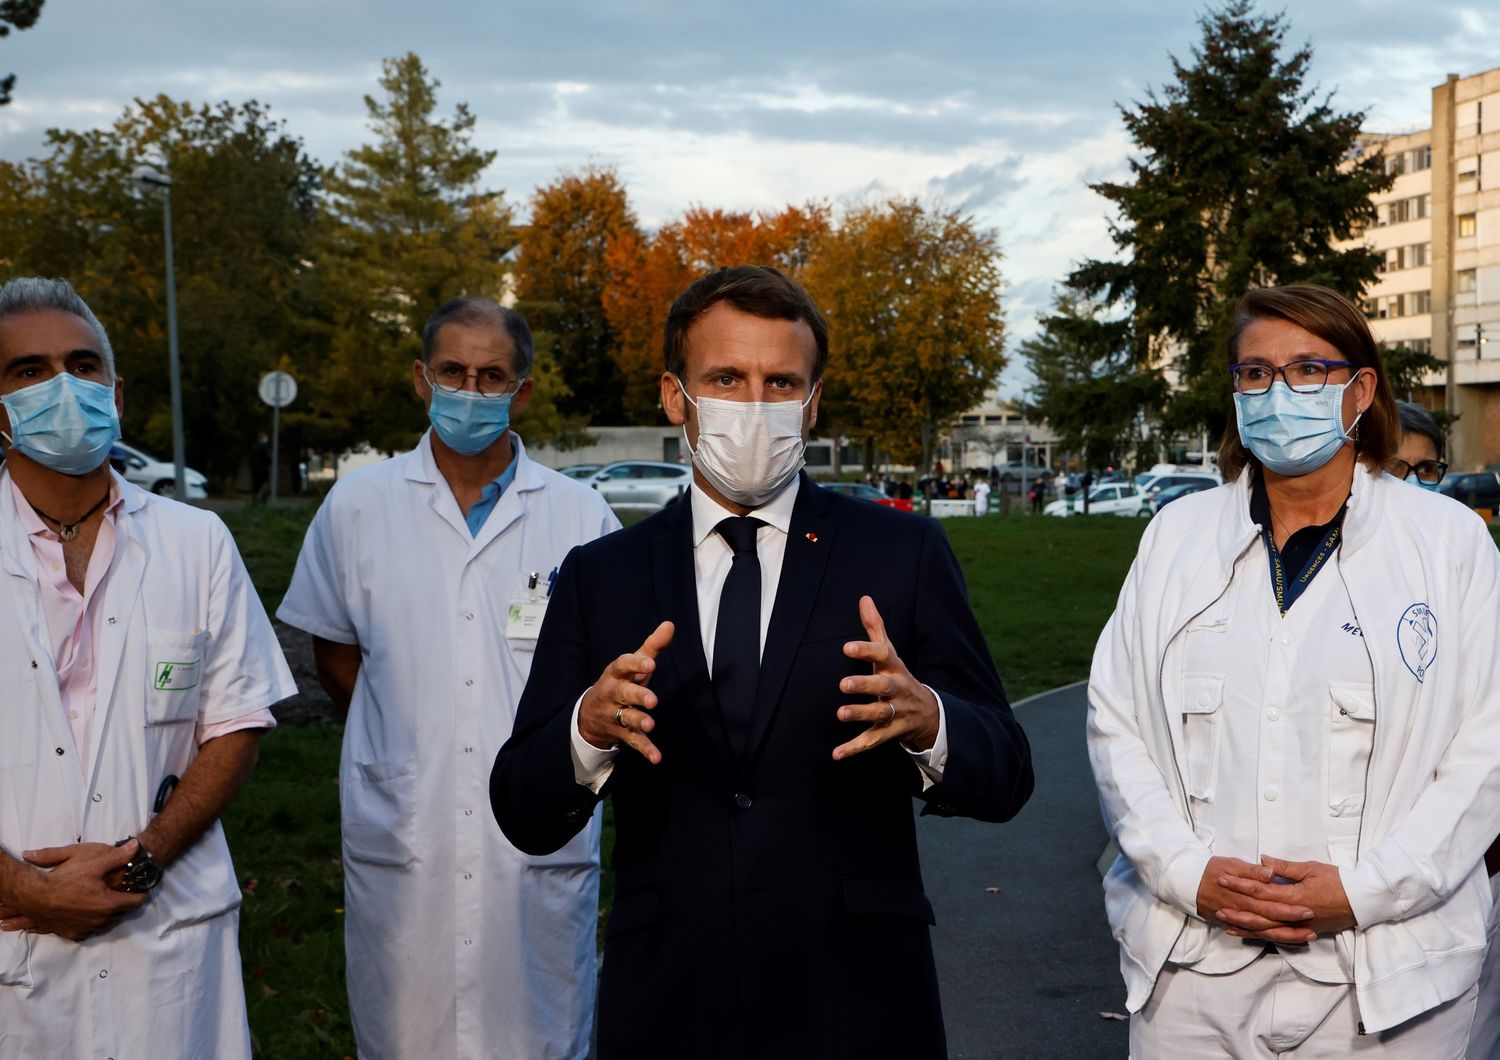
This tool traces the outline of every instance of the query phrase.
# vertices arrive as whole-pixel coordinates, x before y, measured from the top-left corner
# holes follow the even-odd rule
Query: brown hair
[[[822,376],[828,358],[828,327],[822,312],[802,285],[768,265],[742,265],[717,270],[693,283],[675,300],[669,312],[664,333],[664,359],[666,370],[681,377],[685,369],[685,336],[693,322],[714,304],[726,301],[737,310],[762,318],[805,322],[812,331],[817,347],[811,382],[815,382]]]
[[[1293,324],[1334,346],[1344,358],[1360,367],[1372,370],[1377,381],[1373,401],[1358,421],[1355,445],[1358,458],[1377,471],[1384,468],[1399,447],[1402,431],[1394,396],[1374,338],[1362,313],[1347,298],[1332,289],[1312,284],[1293,284],[1284,286],[1252,289],[1237,304],[1228,343],[1228,365],[1237,364],[1240,341],[1246,329],[1257,320],[1280,319]],[[1246,466],[1258,466],[1258,462],[1244,447],[1239,436],[1233,405],[1219,450],[1219,467],[1226,481],[1235,479]]]

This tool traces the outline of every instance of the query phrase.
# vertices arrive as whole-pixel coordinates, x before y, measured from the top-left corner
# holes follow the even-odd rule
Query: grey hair
[[[29,312],[56,310],[71,314],[81,319],[93,333],[99,345],[110,380],[115,379],[115,363],[113,350],[104,328],[95,315],[69,282],[62,278],[16,277],[0,285],[0,321]]]
[[[442,327],[449,324],[465,326],[499,325],[510,337],[515,348],[515,363],[513,367],[518,380],[526,378],[531,372],[534,354],[533,336],[527,322],[519,312],[488,299],[475,297],[462,297],[449,300],[436,310],[427,321],[422,332],[422,361],[429,365],[438,334]]]

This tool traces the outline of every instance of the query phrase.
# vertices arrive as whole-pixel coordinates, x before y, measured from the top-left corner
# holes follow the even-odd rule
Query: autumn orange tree
[[[980,401],[1004,367],[1000,258],[996,233],[977,227],[970,216],[897,197],[883,203],[861,205],[848,211],[838,226],[825,229],[816,242],[802,279],[830,319],[830,360],[820,412],[820,426],[865,442],[867,464],[876,448],[928,472],[939,431],[954,418]]]
[[[532,327],[539,351],[553,359],[570,393],[557,403],[560,415],[596,425],[622,424],[624,419],[620,373],[612,352],[617,338],[603,307],[609,274],[605,256],[611,243],[640,234],[624,187],[614,169],[591,166],[578,173],[564,173],[534,191],[530,201],[530,221],[521,229],[514,277],[517,306]]]
[[[615,337],[613,356],[619,369],[626,422],[642,425],[660,423],[658,380],[662,370],[662,337],[670,304],[690,283],[717,268],[749,263],[773,265],[794,276],[803,272],[828,228],[829,209],[814,202],[801,207],[790,206],[777,213],[742,213],[696,207],[650,236],[625,231],[611,243],[605,257],[609,279],[603,295],[604,310]]]

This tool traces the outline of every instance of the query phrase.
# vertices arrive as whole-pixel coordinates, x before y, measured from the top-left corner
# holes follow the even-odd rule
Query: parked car
[[[600,493],[612,508],[623,510],[656,511],[680,498],[689,486],[691,479],[690,469],[687,465],[652,461],[620,461],[603,466],[587,482]]]
[[[1500,475],[1493,471],[1449,473],[1438,486],[1438,491],[1473,508],[1500,509]]]
[[[1154,476],[1142,489],[1148,499],[1152,500],[1166,490],[1187,485],[1199,485],[1202,489],[1212,488],[1223,483],[1217,473],[1194,472],[1190,473],[1170,472]]]
[[[127,480],[140,487],[158,495],[175,496],[175,465],[170,462],[165,462],[121,442],[115,442],[111,449],[110,460]],[[207,496],[207,479],[202,473],[190,468],[185,468],[186,500],[205,500]]]
[[[571,478],[579,480],[589,480],[597,473],[601,466],[597,464],[575,464],[558,469],[559,473]]]
[[[1151,504],[1154,511],[1158,512],[1165,506],[1173,501],[1197,492],[1205,491],[1214,488],[1216,484],[1206,480],[1200,480],[1178,484],[1158,491],[1151,498]]]
[[[1094,473],[1091,485],[1098,486],[1106,484],[1126,481],[1125,473],[1114,470],[1108,470]],[[1070,495],[1076,493],[1082,486],[1083,473],[1075,473],[1067,476],[1063,483],[1065,494]]]
[[[1028,482],[1036,478],[1050,476],[1053,472],[1045,466],[1030,464],[1019,461],[1014,461],[998,465],[995,469],[995,474],[1002,483],[1018,483],[1023,480]]]
[[[1112,483],[1092,488],[1088,495],[1090,514],[1149,517],[1153,514],[1146,496],[1137,486],[1127,483]],[[1082,498],[1076,497],[1070,500],[1057,500],[1047,505],[1043,510],[1046,515],[1066,517],[1075,514],[1082,514]]]
[[[842,482],[825,482],[819,484],[824,488],[849,496],[869,501],[883,506],[895,508],[900,506],[897,500],[890,497],[882,490],[864,483]],[[910,502],[907,502],[907,510],[910,510]]]

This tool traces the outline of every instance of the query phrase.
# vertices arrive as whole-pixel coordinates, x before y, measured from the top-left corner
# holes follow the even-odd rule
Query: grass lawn
[[[264,739],[259,768],[224,819],[245,897],[241,941],[253,1038],[257,1055],[278,1060],[353,1056],[354,1050],[343,980],[342,905],[337,774],[341,727],[282,727]],[[972,602],[1013,700],[1085,677],[1097,633],[1109,615],[1145,521],[1111,517],[1058,519],[1010,517],[944,523],[968,580]],[[268,611],[273,611],[284,594],[313,506],[229,507],[221,513],[231,528]],[[601,904],[609,903],[608,841]]]

